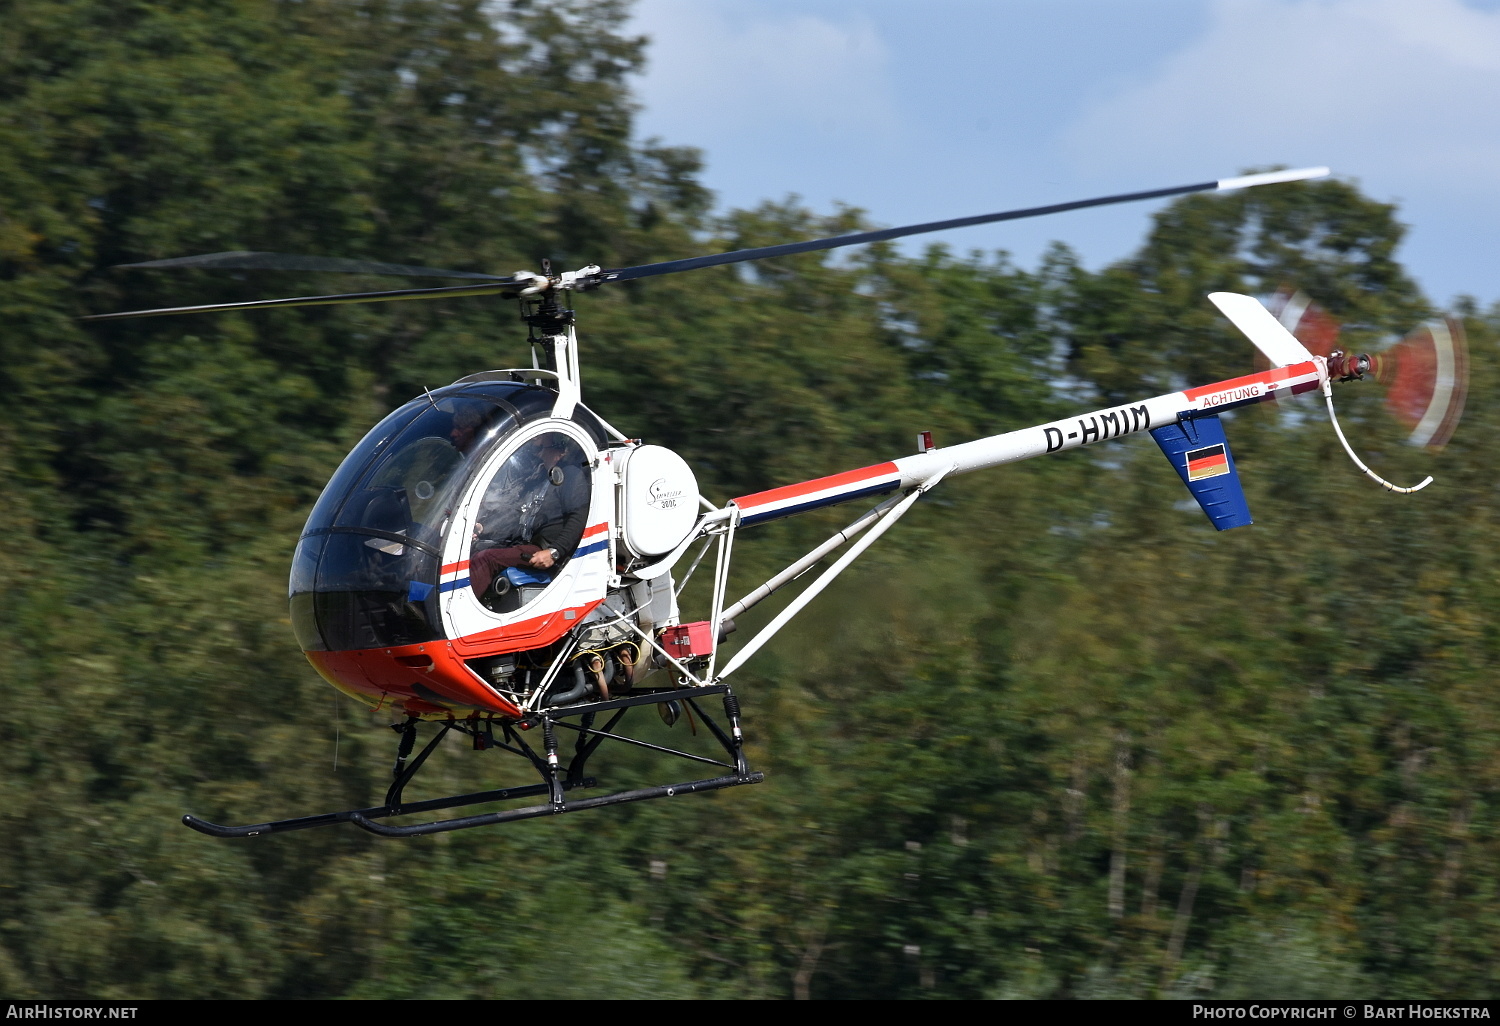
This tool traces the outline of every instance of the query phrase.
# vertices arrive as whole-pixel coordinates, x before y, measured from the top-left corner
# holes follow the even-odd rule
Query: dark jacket
[[[541,548],[552,548],[557,551],[559,565],[571,558],[578,547],[587,524],[589,509],[590,488],[587,469],[577,463],[569,465],[558,464],[565,476],[562,485],[547,485],[547,493],[539,510],[531,542]]]

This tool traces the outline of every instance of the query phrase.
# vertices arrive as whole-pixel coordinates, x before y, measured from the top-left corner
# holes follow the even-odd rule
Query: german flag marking
[[[1190,451],[1186,453],[1188,480],[1193,481],[1229,474],[1230,470],[1224,445],[1218,444],[1204,448]]]

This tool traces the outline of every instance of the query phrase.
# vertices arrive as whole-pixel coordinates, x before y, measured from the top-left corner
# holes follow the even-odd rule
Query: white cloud
[[[1436,190],[1493,201],[1500,163],[1500,12],[1478,11],[1455,0],[1219,0],[1208,32],[1159,66],[1157,73],[1091,107],[1064,132],[1061,140],[1083,172],[1098,168],[1101,177],[1117,177],[1121,168],[1215,177],[1255,163],[1331,164],[1336,172],[1360,178],[1379,192],[1409,195]]]
[[[637,90],[645,109],[640,120],[642,133],[713,148],[719,137],[764,133],[768,146],[790,133],[811,132],[830,138],[886,134],[894,129],[886,50],[874,26],[861,16],[839,20],[797,13],[783,13],[711,0],[645,0],[637,5],[632,30],[651,37],[648,71]]]

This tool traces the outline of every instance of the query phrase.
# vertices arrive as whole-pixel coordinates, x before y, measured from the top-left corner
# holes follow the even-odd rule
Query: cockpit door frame
[[[595,538],[608,539],[614,531],[614,490],[611,472],[603,466],[597,442],[575,422],[547,419],[530,422],[497,446],[466,485],[443,547],[441,614],[446,635],[455,642],[501,652],[528,648],[540,637],[557,632],[557,616],[570,625],[579,615],[576,610],[604,599],[612,570],[610,546],[588,553]],[[536,437],[553,432],[565,434],[581,448],[590,480],[589,512],[583,542],[547,588],[529,603],[511,612],[497,613],[482,605],[470,585],[469,562],[475,522],[481,500],[494,479],[514,454]]]

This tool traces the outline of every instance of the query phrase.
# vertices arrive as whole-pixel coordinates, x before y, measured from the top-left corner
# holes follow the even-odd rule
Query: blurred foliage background
[[[298,653],[285,613],[286,565],[305,514],[344,452],[390,407],[460,375],[526,358],[513,305],[477,299],[80,325],[81,313],[361,288],[336,276],[112,270],[119,263],[231,249],[340,255],[506,273],[538,263],[621,265],[833,233],[865,224],[858,210],[823,217],[792,202],[714,216],[694,151],[633,142],[627,76],[645,57],[615,0],[0,0],[0,523],[0,680],[0,992],[9,997],[600,997],[1493,996],[1500,945],[1500,706],[1494,692],[1500,583],[1493,369],[1500,313],[1463,305],[1476,370],[1466,423],[1440,459],[1402,447],[1372,385],[1340,390],[1357,443],[1388,477],[1438,477],[1415,499],[1384,494],[1351,470],[1312,402],[1235,413],[1228,427],[1257,526],[1218,536],[1146,438],[949,481],[752,664],[740,686],[763,786],[401,843],[349,829],[217,842],[179,826],[182,811],[247,822],[377,801],[395,741],[380,718],[341,703]],[[1337,180],[1182,199],[1165,209],[1133,259],[1090,273],[1061,245],[1033,272],[993,255],[872,250],[638,282],[580,300],[589,402],[625,430],[685,453],[713,500],[890,458],[930,428],[943,444],[1250,370],[1251,348],[1202,299],[1208,291],[1303,287],[1370,346],[1434,313],[1399,265],[1397,212]],[[737,594],[857,512],[844,509],[746,532],[737,548]],[[493,757],[452,749],[434,758],[427,788],[473,789]]]

